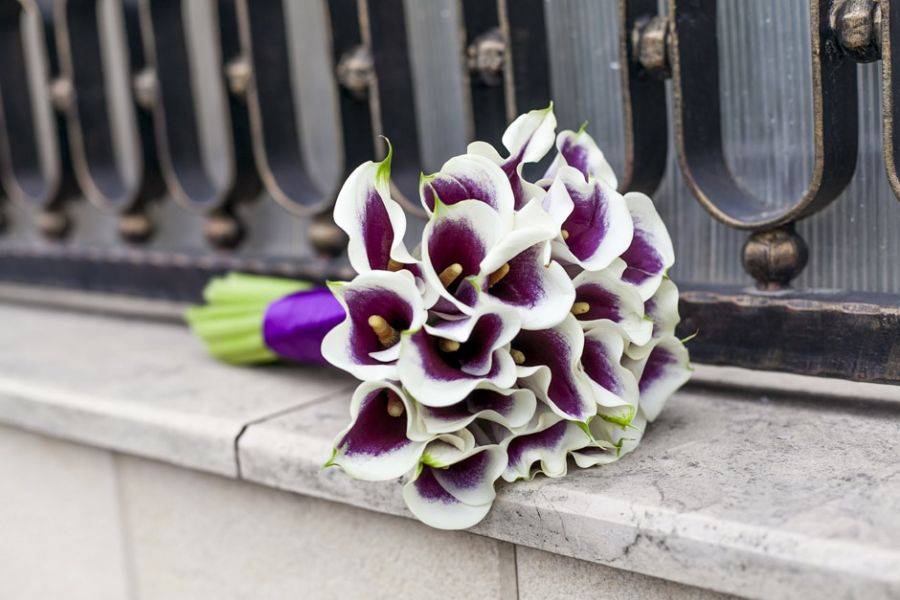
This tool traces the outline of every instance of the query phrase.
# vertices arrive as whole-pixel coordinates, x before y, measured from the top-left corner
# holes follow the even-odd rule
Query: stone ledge
[[[537,477],[533,482],[502,485],[492,513],[472,531],[515,543],[713,590],[756,597],[890,597],[900,592],[900,425],[890,411],[872,415],[834,412],[811,405],[774,403],[758,399],[737,399],[686,392],[678,394],[651,429],[638,451],[614,465],[572,473],[562,481]],[[347,421],[346,399],[334,399],[249,427],[239,442],[243,478],[259,483],[393,514],[407,515],[398,485],[354,482],[336,470],[321,471],[330,439]]]
[[[691,389],[676,395],[637,452],[609,467],[571,473],[569,478],[502,486],[492,514],[473,531],[495,538],[700,587],[752,597],[890,597],[900,594],[900,426],[897,403],[879,401],[882,390],[889,401],[897,389],[867,389],[865,402],[789,398],[761,392],[765,374],[754,374],[754,392]],[[406,515],[398,485],[355,482],[335,470],[321,471],[331,438],[346,423],[350,380],[327,369],[280,368],[240,369],[222,366],[207,358],[185,329],[172,326],[0,305],[4,344],[0,350],[0,422],[52,435],[392,514]]]
[[[234,441],[248,424],[341,392],[345,397],[354,383],[335,371],[295,367],[235,368],[219,364],[205,356],[202,349],[184,327],[0,304],[0,332],[4,343],[0,347],[0,419],[3,423],[75,441],[234,477],[237,473]]]

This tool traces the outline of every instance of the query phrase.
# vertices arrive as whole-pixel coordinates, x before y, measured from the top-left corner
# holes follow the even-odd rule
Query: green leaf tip
[[[337,447],[333,447],[331,455],[327,461],[321,466],[320,471],[323,471],[328,468],[333,467],[339,467],[335,460],[337,453]]]
[[[682,344],[686,344],[691,341],[699,335],[699,329],[698,329],[693,333],[680,340]]]
[[[376,182],[389,185],[390,181],[392,157],[393,157],[393,148],[389,139],[385,136],[381,136],[387,147],[387,155],[378,165],[375,176]]]

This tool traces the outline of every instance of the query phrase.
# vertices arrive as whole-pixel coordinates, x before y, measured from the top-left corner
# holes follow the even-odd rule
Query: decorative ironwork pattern
[[[208,275],[238,269],[320,279],[345,276],[344,236],[329,219],[335,193],[323,186],[304,144],[305,131],[297,89],[324,82],[297,81],[289,2],[273,0],[210,0],[214,46],[205,62],[196,54],[188,0],[116,0],[111,12],[109,0],[0,0],[0,185],[6,199],[26,207],[46,244],[5,246],[0,232],[0,279],[179,298],[194,298]],[[666,89],[671,84],[674,146],[683,179],[702,207],[728,227],[751,231],[742,251],[744,269],[756,280],[759,291],[686,287],[683,331],[701,330],[693,354],[700,360],[899,382],[900,332],[893,295],[843,297],[813,290],[782,292],[806,265],[809,250],[794,224],[834,203],[854,175],[858,144],[857,63],[882,60],[883,157],[891,187],[900,199],[900,177],[894,155],[900,139],[894,116],[900,117],[900,0],[809,0],[813,158],[808,188],[791,202],[774,208],[749,192],[732,174],[724,152],[716,0],[669,0],[666,14],[658,12],[658,0],[618,0],[618,49],[625,151],[620,188],[654,193],[664,176],[669,146]],[[321,5],[331,68],[328,84],[338,122],[339,175],[386,149],[382,136],[388,134],[394,149],[394,193],[412,214],[422,217],[416,192],[423,161],[421,112],[417,106],[415,56],[405,0],[329,0]],[[467,136],[497,143],[508,120],[519,112],[547,104],[553,95],[546,0],[441,0],[454,6],[460,42],[457,73],[466,100]],[[271,198],[287,219],[303,222],[302,247],[296,258],[281,251],[244,253],[251,212]],[[153,245],[161,232],[155,219],[171,198],[200,224],[207,248],[202,252],[165,251]],[[116,219],[120,243],[98,248],[68,245],[65,236],[79,233],[72,206],[83,197]],[[835,326],[884,341],[880,346],[857,347],[828,331]],[[123,41],[121,65],[108,60],[111,31]],[[218,144],[210,150],[203,129],[218,129]],[[746,335],[765,316],[762,339]]]

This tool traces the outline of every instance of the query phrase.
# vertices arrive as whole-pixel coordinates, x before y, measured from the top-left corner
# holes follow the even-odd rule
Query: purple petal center
[[[374,270],[386,270],[390,259],[390,253],[394,238],[393,227],[383,200],[377,190],[373,186],[369,191],[364,206],[362,218],[363,239],[370,267]]]
[[[436,273],[440,274],[448,267],[455,263],[462,265],[462,272],[447,289],[453,294],[466,277],[479,273],[480,264],[486,253],[486,249],[483,242],[478,236],[467,221],[460,219],[448,219],[439,222],[432,231],[428,243],[429,258]]]
[[[576,420],[583,420],[582,399],[570,368],[571,352],[567,339],[559,332],[551,329],[535,331],[522,331],[512,343],[512,347],[522,352],[525,357],[524,366],[546,365],[552,371],[548,392],[549,399],[562,411]]]
[[[614,394],[621,394],[621,386],[614,368],[601,343],[590,338],[586,338],[585,344],[581,360],[586,373],[595,382],[603,388]]]
[[[476,487],[484,481],[487,469],[490,463],[488,451],[482,451],[469,457],[442,470],[441,475],[442,479],[447,483],[458,489],[471,489]]]
[[[488,289],[488,293],[507,304],[526,307],[535,306],[545,295],[541,270],[545,268],[540,263],[541,245],[537,244],[525,250],[509,261],[510,269],[505,277]]]
[[[430,467],[424,466],[422,471],[413,484],[421,497],[425,500],[431,502],[440,502],[446,504],[454,504],[459,503],[457,499],[446,491],[435,478]]]
[[[456,174],[452,176],[441,174],[425,186],[424,192],[425,202],[432,211],[435,205],[435,194],[444,205],[452,205],[465,200],[480,200],[497,210],[495,199],[496,191],[487,187],[480,181]]]
[[[440,347],[441,338],[427,334],[423,329],[412,336],[412,341],[416,346],[422,358],[424,369],[430,378],[449,381],[480,376],[489,378],[495,376],[500,366],[493,359],[493,347],[502,332],[502,319],[493,313],[481,316],[473,329],[468,341],[461,343],[459,348],[452,352],[445,352]]]
[[[573,138],[569,137],[564,140],[560,152],[568,165],[577,169],[582,173],[587,181],[589,176],[589,170],[588,151],[584,146],[577,144]]]
[[[671,352],[657,345],[651,353],[644,368],[639,385],[639,390],[642,394],[656,381],[663,377],[668,366],[676,363],[677,359]]]
[[[395,392],[386,388],[382,388],[371,393],[362,401],[357,419],[353,426],[345,435],[338,445],[347,455],[360,454],[377,456],[395,450],[408,444],[406,433],[407,420],[406,416],[394,417],[389,414],[387,408],[388,402],[392,395],[396,396]]]
[[[578,320],[589,321],[604,319],[608,319],[614,322],[619,322],[622,317],[618,307],[617,295],[597,284],[586,283],[579,286],[576,290],[576,302],[587,302],[590,308],[587,312],[577,316]]]
[[[551,449],[558,445],[565,435],[567,424],[565,421],[561,421],[542,431],[535,433],[514,438],[508,445],[507,452],[509,465],[519,465],[525,452],[536,448]]]
[[[624,281],[637,285],[661,273],[663,269],[663,263],[662,258],[644,232],[635,228],[632,243],[621,257],[628,266],[622,276]]]
[[[385,349],[368,323],[369,316],[380,315],[398,332],[407,330],[411,324],[414,315],[411,305],[394,292],[381,288],[366,288],[355,290],[349,290],[345,296],[352,325],[350,336],[350,342],[354,360],[360,364],[378,364],[377,360],[371,357],[369,353],[381,351]]]
[[[590,194],[584,195],[567,187],[574,204],[573,211],[563,224],[563,228],[569,233],[566,243],[574,255],[581,260],[587,259],[595,253],[607,234],[609,226],[608,207],[608,200],[605,196],[600,185],[596,182],[592,185]]]

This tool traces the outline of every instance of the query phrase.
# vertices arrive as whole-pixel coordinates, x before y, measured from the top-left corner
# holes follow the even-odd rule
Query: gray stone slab
[[[117,600],[129,597],[129,591],[115,472],[111,453],[0,426],[0,544],[0,598],[22,600],[44,600],[50,598],[63,598],[75,600]]]
[[[842,597],[888,598],[900,596],[900,419],[893,403],[832,404],[682,392],[672,400],[637,451],[614,465],[572,473],[562,481],[539,477],[531,482],[502,486],[493,512],[473,531],[524,545],[716,591],[763,598]],[[348,421],[348,400],[340,397],[249,427],[238,444],[244,477],[253,481],[392,514],[407,515],[398,485],[356,482],[334,469],[322,470],[332,437]]]
[[[246,424],[350,389],[355,383],[334,370],[281,366],[235,368],[212,360],[185,327],[0,304],[0,422],[86,443],[232,476],[236,475],[234,441]]]
[[[293,599],[358,599],[423,600],[434,599],[511,600],[515,599],[514,558],[511,544],[463,532],[444,533],[410,521],[333,503],[130,457],[120,457],[117,462],[121,483],[124,520],[130,542],[136,594],[138,598]]]
[[[519,600],[570,600],[574,598],[590,600],[726,600],[732,596],[677,583],[526,547],[520,546],[516,548]]]

